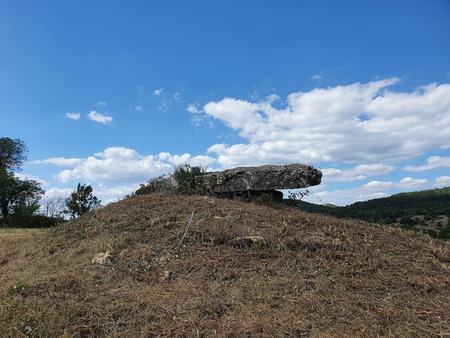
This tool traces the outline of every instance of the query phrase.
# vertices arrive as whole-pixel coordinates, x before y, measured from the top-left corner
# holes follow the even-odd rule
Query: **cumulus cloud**
[[[54,157],[56,158],[51,158],[42,160],[38,160],[32,161],[36,164],[51,164],[59,166],[62,166],[73,167],[79,164],[83,161],[82,159],[74,158]]]
[[[95,111],[91,111],[88,116],[89,119],[93,121],[105,124],[107,124],[113,121],[113,118],[109,116],[98,113]]]
[[[66,113],[65,116],[70,119],[75,120],[79,120],[81,116],[81,114],[79,113]]]
[[[405,165],[404,170],[414,172],[418,172],[435,169],[438,168],[446,167],[450,167],[450,157],[431,156],[426,159],[426,164],[419,166],[406,166]]]
[[[405,177],[407,178],[403,178],[398,184],[397,187],[403,189],[415,189],[420,187],[428,183],[427,179],[416,179],[409,177]]]
[[[412,189],[417,188],[426,184],[428,180],[424,179],[416,179],[409,177],[405,177],[398,182],[386,181],[372,181],[368,183],[363,186],[364,187],[371,190],[385,190],[394,188],[401,189]]]
[[[399,82],[399,78],[390,78],[377,81],[325,88],[317,88],[307,92],[299,92],[288,95],[285,108],[281,109],[273,106],[273,102],[276,97],[257,102],[226,98],[216,102],[208,102],[203,106],[204,115],[220,120],[249,142],[234,145],[216,144],[209,147],[208,151],[215,154],[223,167],[246,164],[299,162],[303,163],[338,162],[370,163],[403,160],[416,156],[436,147],[450,147],[450,84],[432,84],[421,87],[412,92],[391,92],[387,88]],[[192,107],[190,112],[198,114]]]
[[[351,204],[360,201],[364,201],[377,198],[381,198],[389,196],[389,194],[382,192],[378,192],[368,191],[363,189],[359,188],[341,190],[325,191],[318,192],[313,195],[304,198],[304,200],[313,203],[320,203],[318,204],[327,203],[342,206]]]
[[[46,199],[62,198],[66,198],[70,196],[74,189],[61,189],[53,187],[47,190],[46,190],[44,195]]]
[[[450,186],[450,176],[440,176],[434,180],[434,186],[439,187],[443,187]]]
[[[21,172],[17,173],[16,172],[15,176],[22,180],[32,180],[36,181],[42,185],[45,186],[47,185],[47,182],[44,180],[40,178],[33,175],[31,175],[24,173],[19,173]]]
[[[155,155],[142,155],[134,150],[123,147],[110,147],[85,159],[74,159],[54,158],[37,161],[35,163],[46,164],[54,164],[64,166],[70,166],[73,168],[60,171],[56,176],[60,182],[69,182],[79,180],[106,184],[107,182],[132,184],[143,183],[149,179],[173,171],[174,166],[186,163],[196,166],[199,165],[208,166],[214,163],[216,160],[208,156],[193,156],[189,154],[175,155],[165,152]]]
[[[336,181],[345,182],[365,179],[370,176],[381,175],[391,172],[396,168],[389,165],[378,163],[376,164],[365,164],[359,165],[353,168],[345,169],[344,170],[333,168],[322,169],[323,179],[327,181]]]
[[[106,184],[100,183],[95,188],[95,195],[101,199],[104,206],[110,203],[115,202],[124,198],[125,196],[130,195],[138,189],[140,185],[136,183],[120,185],[116,185],[110,186]]]
[[[428,183],[426,179],[415,179],[410,177],[406,177],[397,182],[391,181],[382,181],[374,180],[360,186],[348,189],[336,190],[325,190],[324,186],[319,186],[308,188],[311,193],[310,195],[304,198],[304,200],[314,203],[329,203],[337,205],[347,205],[355,202],[390,196],[397,191],[414,190],[423,186]]]

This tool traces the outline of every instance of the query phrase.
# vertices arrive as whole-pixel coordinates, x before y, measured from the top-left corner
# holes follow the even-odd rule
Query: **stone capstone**
[[[249,192],[272,192],[278,189],[292,189],[305,188],[320,184],[322,176],[321,171],[311,166],[300,164],[291,164],[287,165],[268,165],[252,167],[241,167],[215,172],[210,172],[199,175],[194,178],[196,186],[207,192],[217,194],[235,194]]]
[[[278,190],[285,189],[292,189],[305,188],[320,184],[322,176],[321,171],[311,166],[300,164],[290,164],[288,165],[269,165],[250,167],[241,167],[215,172],[199,172],[191,175],[188,179],[188,189],[183,193],[206,194],[211,194],[233,199],[248,200],[246,201],[258,200],[262,202],[267,201],[277,201],[281,202],[283,199],[283,193]],[[136,191],[136,195],[148,194],[158,192],[180,192],[180,182],[177,182],[177,177],[173,174],[168,176],[163,176],[150,180],[147,185],[143,185]],[[184,181],[182,187],[186,185]]]

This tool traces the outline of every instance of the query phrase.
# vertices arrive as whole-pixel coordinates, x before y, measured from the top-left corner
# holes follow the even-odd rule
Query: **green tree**
[[[12,173],[1,170],[0,173],[0,207],[3,218],[7,217],[11,214],[18,213],[19,211],[23,214],[26,211],[32,215],[39,207],[39,201],[44,191],[40,188],[40,183],[34,180],[21,180]]]
[[[27,158],[27,149],[25,143],[19,139],[13,140],[9,138],[0,138],[0,210],[4,219],[14,213],[25,215],[34,213],[39,207],[38,203],[41,196],[44,192],[40,187],[40,183],[34,180],[21,179],[14,175],[14,170],[20,170],[23,163]]]
[[[25,143],[19,139],[14,140],[10,138],[4,137],[6,138],[0,138],[0,170],[4,170],[11,171],[15,169],[19,171],[24,161],[26,161],[28,152]]]
[[[71,216],[71,218],[76,218],[81,216],[91,211],[97,210],[101,205],[101,201],[97,197],[93,195],[92,190],[93,192],[92,186],[78,183],[76,191],[72,192],[70,197],[65,200],[66,208],[65,212]]]

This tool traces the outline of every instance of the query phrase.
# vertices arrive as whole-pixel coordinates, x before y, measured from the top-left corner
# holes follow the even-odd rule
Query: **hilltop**
[[[150,194],[127,198],[53,229],[16,235],[0,232],[0,336],[129,337],[361,337],[387,336],[428,337],[450,334],[450,247],[448,243],[404,230],[308,213],[287,206],[267,206],[202,196]],[[95,255],[109,249],[113,257],[104,265],[90,264]]]

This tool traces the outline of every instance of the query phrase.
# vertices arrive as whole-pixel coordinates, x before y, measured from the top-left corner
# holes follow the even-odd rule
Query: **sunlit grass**
[[[0,336],[123,337],[159,336],[164,337],[260,336],[287,337],[378,336],[437,336],[448,331],[450,306],[448,302],[450,249],[447,243],[395,228],[383,228],[359,221],[348,221],[300,212],[294,208],[270,207],[204,197],[164,195],[146,195],[118,202],[61,226],[50,229],[0,229]],[[113,257],[105,265],[91,264],[92,257],[109,249]],[[262,238],[265,245],[243,245],[242,238]]]

